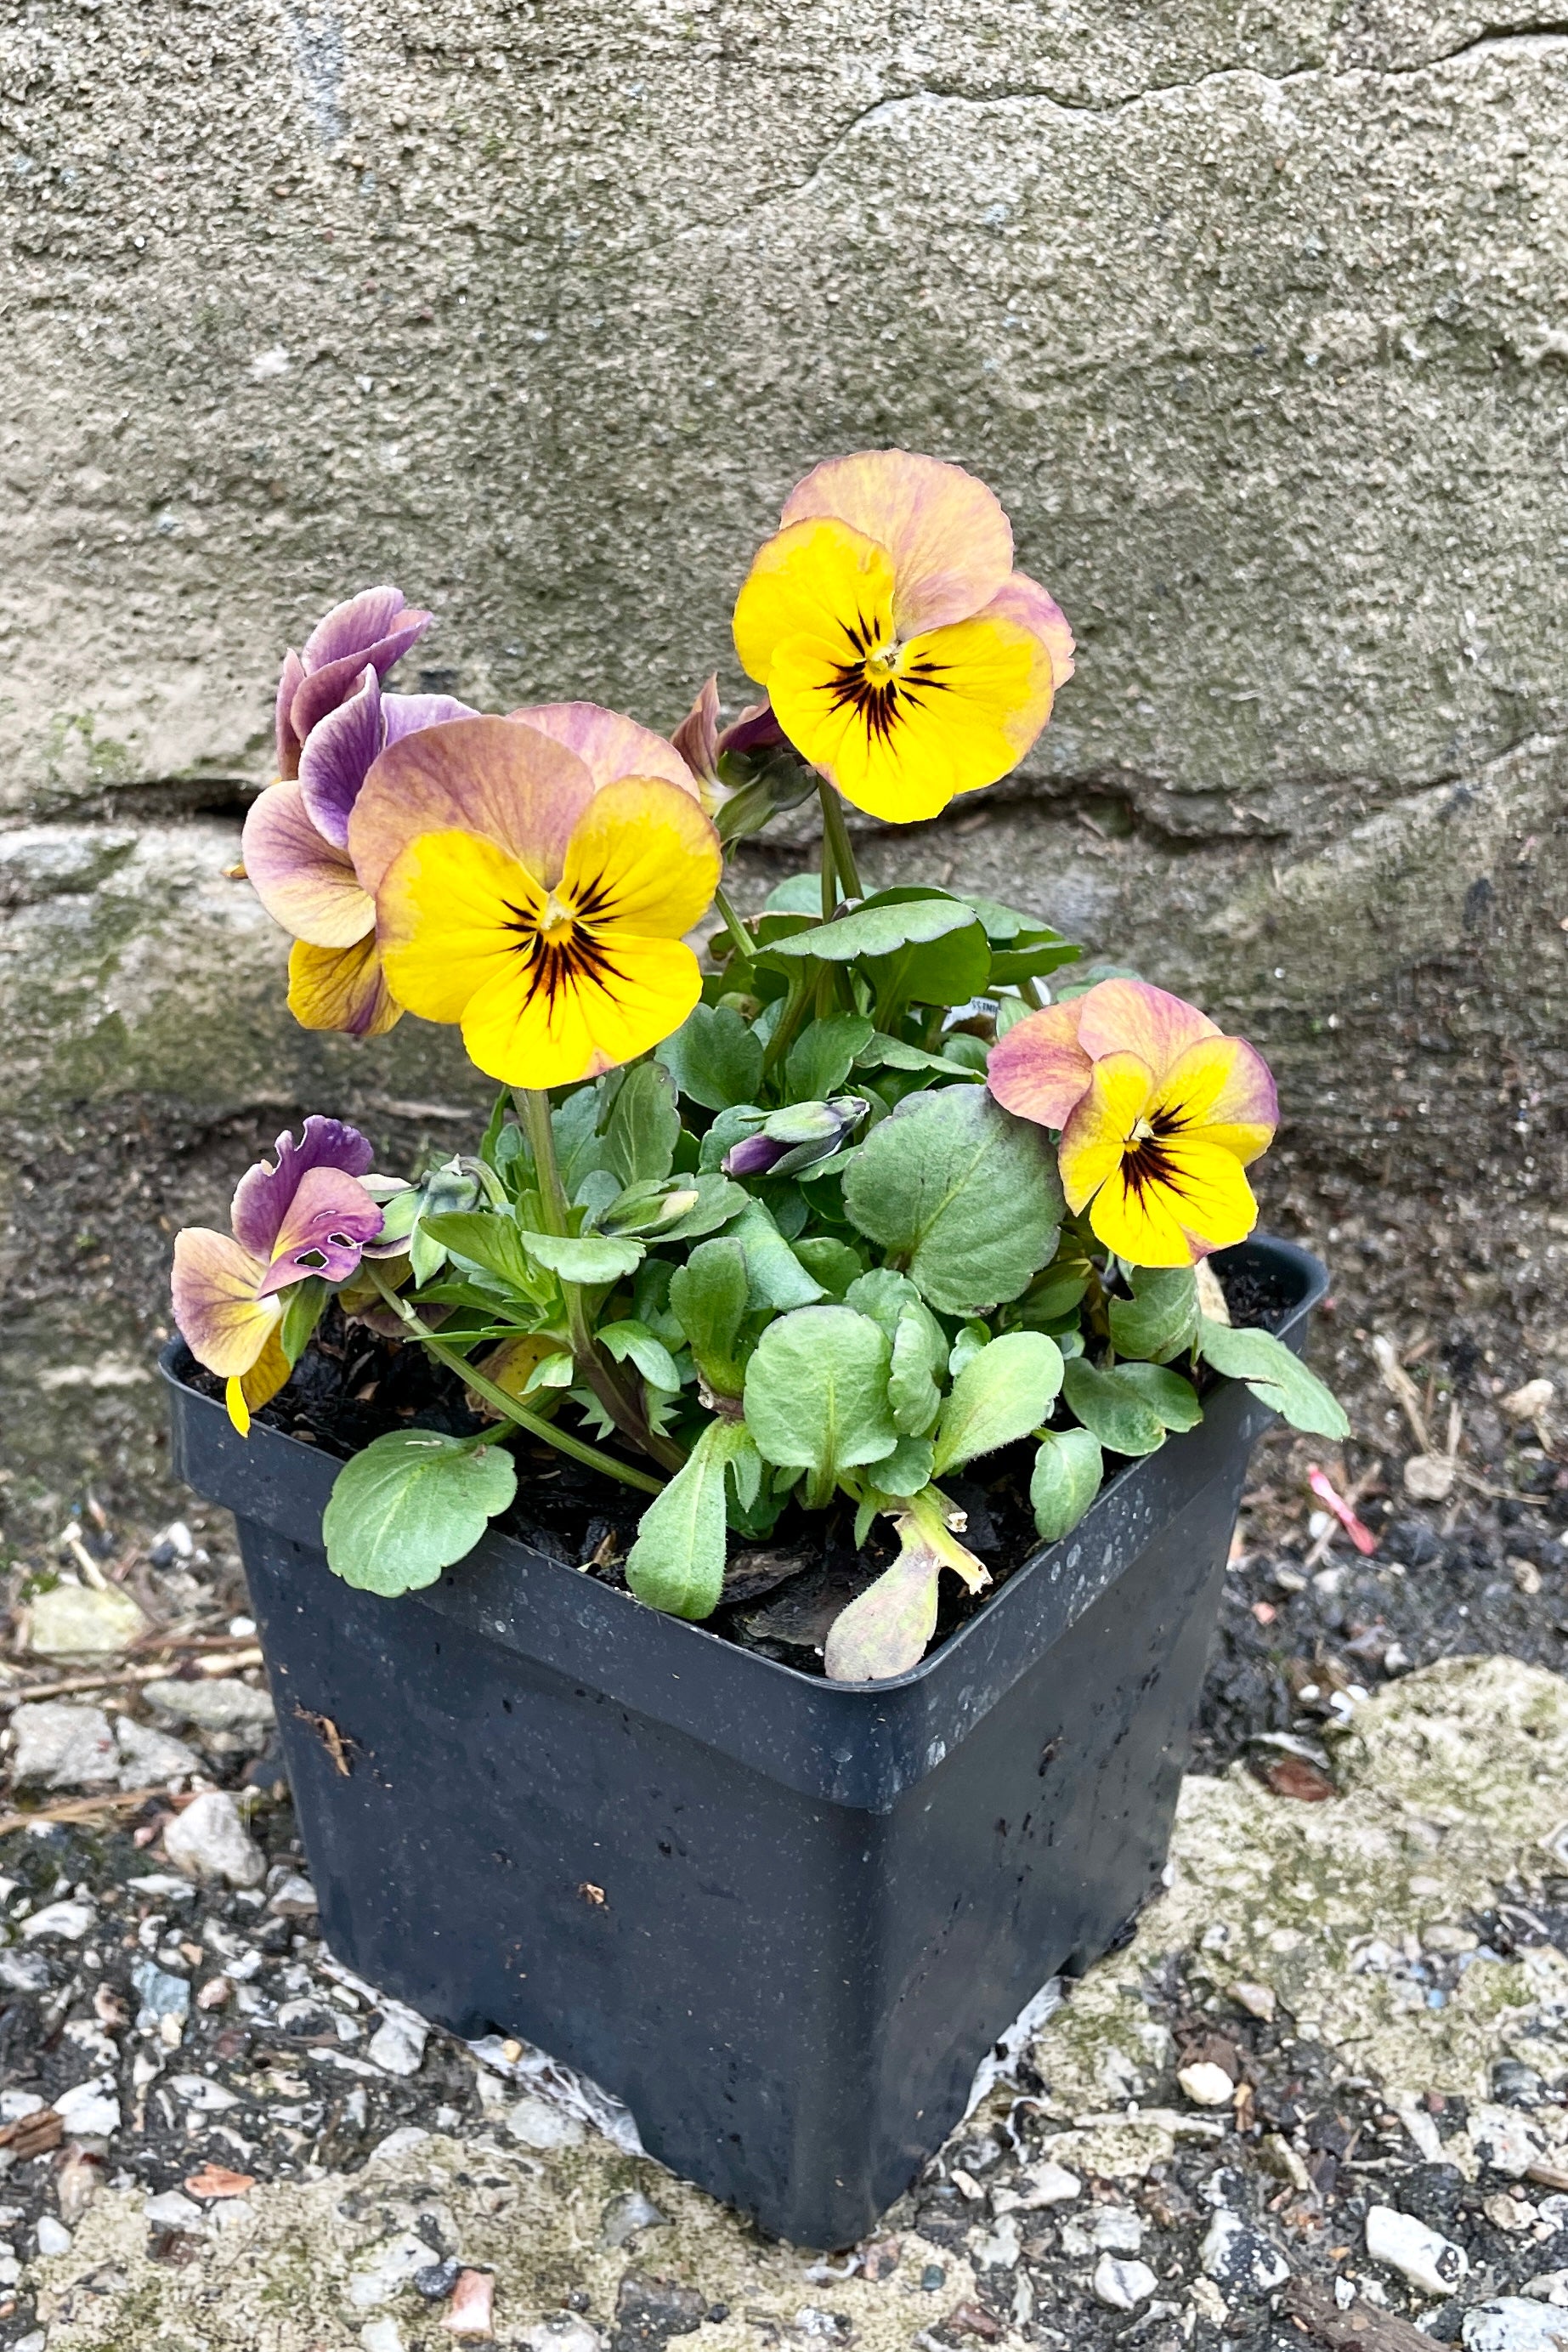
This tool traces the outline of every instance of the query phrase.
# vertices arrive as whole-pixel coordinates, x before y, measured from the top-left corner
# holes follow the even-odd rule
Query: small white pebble
[[[1213,2062],[1201,2062],[1178,2070],[1177,2082],[1184,2095],[1196,2105],[1210,2108],[1232,2105],[1235,2096],[1235,2084],[1223,2068]]]
[[[1121,2260],[1107,2252],[1102,2255],[1092,2278],[1092,2293],[1103,2307],[1121,2312],[1131,2312],[1153,2294],[1157,2284],[1156,2274],[1143,2262]]]

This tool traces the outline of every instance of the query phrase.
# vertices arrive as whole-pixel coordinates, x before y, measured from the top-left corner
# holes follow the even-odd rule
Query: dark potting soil
[[[857,1551],[850,1507],[810,1515],[790,1503],[764,1545],[731,1538],[722,1604],[706,1622],[709,1632],[810,1675],[822,1674],[822,1644],[832,1620],[896,1557],[896,1539],[881,1519]],[[468,1436],[482,1426],[465,1402],[461,1380],[419,1348],[347,1319],[332,1301],[287,1387],[256,1415],[259,1421],[344,1460],[391,1430],[416,1427]],[[624,1566],[646,1498],[521,1434],[511,1445],[519,1474],[519,1496],[498,1524],[519,1540],[624,1591]],[[1039,1549],[1029,1496],[1035,1448],[1028,1440],[986,1458],[973,1475],[946,1478],[943,1489],[967,1517],[960,1539],[985,1563],[992,1581],[985,1592],[974,1595],[951,1577],[943,1578],[934,1649],[968,1620]],[[1289,1299],[1262,1266],[1243,1263],[1218,1268],[1234,1322],[1271,1327],[1287,1312]],[[196,1367],[190,1381],[204,1394],[221,1399],[223,1382]],[[1127,1465],[1111,1455],[1108,1479]]]

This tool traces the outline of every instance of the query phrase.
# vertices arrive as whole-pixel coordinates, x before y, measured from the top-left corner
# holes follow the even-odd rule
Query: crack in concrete
[[[714,228],[730,229],[779,204],[791,204],[811,194],[815,184],[838,153],[864,126],[928,104],[981,109],[1022,101],[1046,105],[1063,114],[1109,119],[1163,97],[1195,92],[1219,81],[1256,82],[1280,91],[1311,80],[1390,79],[1414,77],[1490,49],[1568,41],[1568,19],[1538,25],[1489,28],[1440,56],[1405,66],[1336,66],[1322,58],[1273,75],[1249,66],[1222,66],[1187,80],[1156,84],[1101,105],[1072,100],[1043,86],[1018,86],[980,95],[926,82],[897,96],[880,99],[853,115],[833,136],[806,177],[791,188],[771,193],[722,224],[709,224],[679,232],[671,245]]]

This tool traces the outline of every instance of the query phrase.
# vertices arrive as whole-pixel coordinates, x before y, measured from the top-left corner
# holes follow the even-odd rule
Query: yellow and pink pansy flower
[[[228,1414],[242,1434],[248,1433],[251,1414],[283,1387],[292,1368],[281,1342],[286,1290],[313,1276],[339,1284],[356,1272],[364,1250],[382,1231],[383,1212],[360,1180],[370,1173],[372,1148],[357,1129],[333,1119],[311,1115],[297,1145],[289,1130],[277,1138],[276,1164],[260,1161],[243,1176],[233,1198],[230,1235],[202,1228],[185,1229],[176,1238],[172,1285],[175,1322],[195,1359],[225,1381]]]
[[[348,847],[349,817],[370,771],[383,748],[422,730],[475,714],[452,696],[383,694],[374,662],[365,662],[350,692],[312,725],[298,752],[296,777],[277,782],[252,806],[245,824],[243,854],[246,871],[267,911],[296,940],[289,958],[288,1007],[303,1026],[374,1037],[393,1027],[402,1012],[386,987],[374,934],[374,901],[359,883]]]
[[[862,453],[821,464],[789,496],[779,532],[760,549],[735,607],[734,637],[742,666],[765,689],[788,740],[847,800],[871,814],[900,824],[935,817],[954,796],[996,783],[1028,752],[1050,716],[1055,691],[1071,674],[1073,640],[1063,613],[1042,587],[1014,567],[1011,526],[993,491],[956,466],[895,449]]]
[[[689,768],[667,740],[597,705],[554,704],[429,729],[392,746],[379,758],[349,820],[349,845],[361,886],[372,896],[386,981],[399,1003],[434,1021],[460,1024],[467,1054],[480,1070],[506,1084],[538,1089],[584,1079],[634,1058],[679,1028],[701,995],[701,971],[683,937],[703,919],[721,877],[721,847]]]
[[[990,1052],[987,1082],[995,1099],[1012,1113],[1060,1131],[1059,1161],[1067,1203],[1075,1214],[1088,1209],[1090,1228],[1103,1244],[1129,1264],[1150,1267],[1182,1266],[1245,1238],[1256,1223],[1257,1206],[1244,1170],[1269,1147],[1278,1122],[1277,1091],[1267,1064],[1249,1042],[1226,1035],[1197,1008],[1140,980],[1115,978],[1019,1020]]]

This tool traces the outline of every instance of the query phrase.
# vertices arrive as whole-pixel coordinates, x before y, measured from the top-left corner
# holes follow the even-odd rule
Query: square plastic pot
[[[350,1590],[328,1570],[319,1528],[337,1462],[259,1423],[247,1443],[185,1379],[191,1360],[178,1343],[167,1351],[177,1470],[196,1491],[235,1512],[305,1846],[329,1947],[350,1968],[455,2032],[519,2035],[584,2072],[628,2104],[651,2154],[800,2245],[834,2248],[862,2237],[962,2116],[979,2062],[1049,1978],[1098,1958],[1158,1888],[1249,1453],[1270,1414],[1244,1388],[1225,1382],[1207,1402],[1203,1424],[1114,1477],[1069,1538],[1039,1550],[952,1639],[895,1683],[835,1685],[745,1651],[497,1532],[431,1589],[391,1601]],[[1293,1301],[1280,1335],[1297,1347],[1326,1279],[1315,1259],[1274,1241],[1242,1250]],[[321,1735],[322,1717],[337,1727],[350,1769],[343,1775]]]

